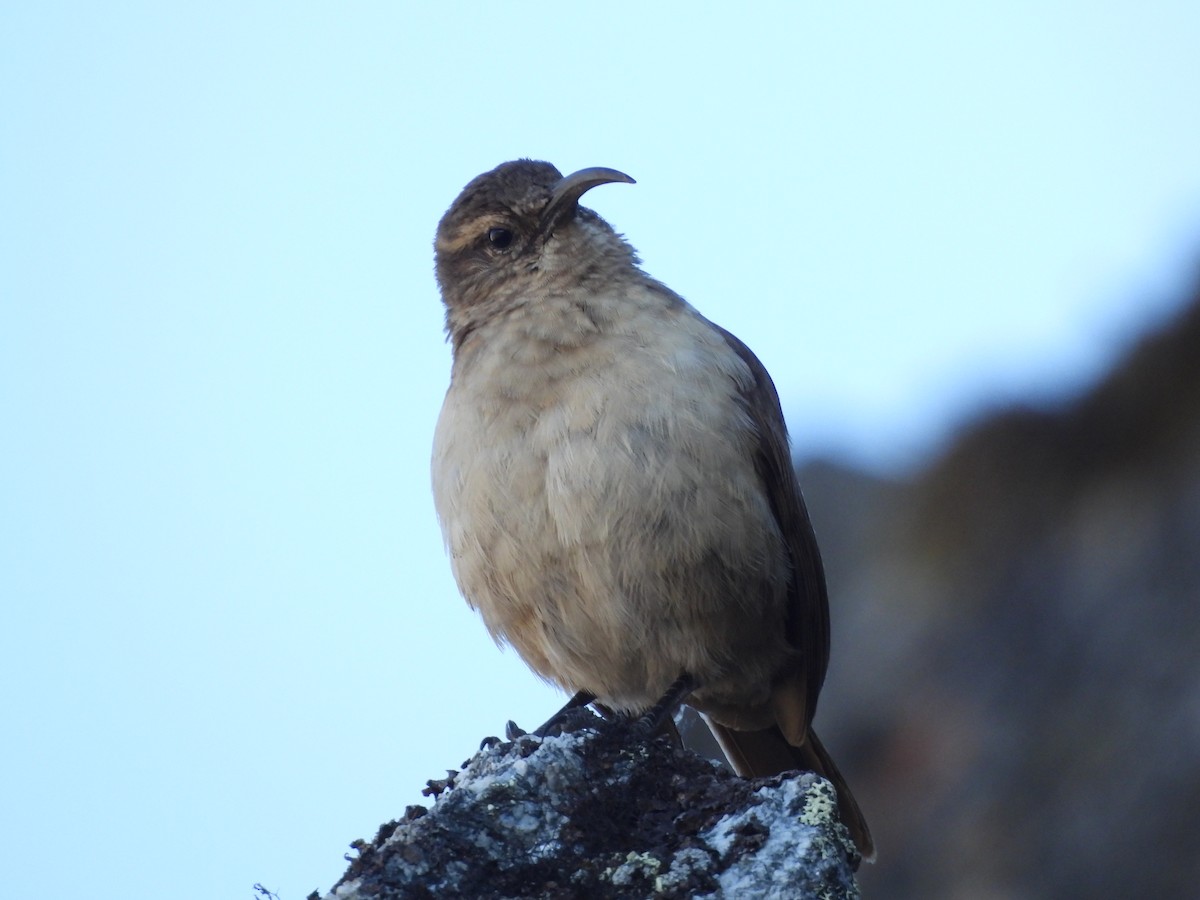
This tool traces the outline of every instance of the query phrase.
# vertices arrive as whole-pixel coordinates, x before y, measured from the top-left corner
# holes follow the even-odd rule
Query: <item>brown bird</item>
[[[589,168],[565,177],[550,163],[519,159],[471,180],[444,216],[436,232],[436,267],[453,355],[451,380],[436,431],[433,459],[434,498],[458,585],[497,641],[511,644],[537,675],[619,712],[638,713],[654,707],[674,684],[706,718],[737,772],[759,777],[793,769],[814,770],[835,784],[842,819],[865,859],[875,854],[869,829],[848,787],[811,727],[830,654],[828,599],[817,543],[791,466],[787,433],[775,387],[762,364],[740,340],[703,317],[681,297],[642,271],[635,250],[593,211],[578,205],[583,193],[599,184],[634,180],[612,169]]]

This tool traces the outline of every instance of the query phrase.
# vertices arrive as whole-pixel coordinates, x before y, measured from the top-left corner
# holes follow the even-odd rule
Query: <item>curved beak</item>
[[[626,174],[610,168],[600,167],[591,167],[573,173],[560,179],[553,189],[551,198],[541,216],[540,231],[544,236],[549,237],[556,227],[574,216],[580,199],[585,192],[598,185],[615,182],[632,184],[636,181]]]

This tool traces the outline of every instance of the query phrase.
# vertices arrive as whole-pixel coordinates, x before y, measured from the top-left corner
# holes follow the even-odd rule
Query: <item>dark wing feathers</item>
[[[786,427],[777,392],[769,373],[750,349],[736,336],[714,324],[731,348],[749,367],[755,379],[754,389],[743,399],[758,431],[759,441],[755,461],[777,521],[787,542],[792,564],[788,633],[790,642],[800,650],[807,702],[806,719],[811,724],[828,665],[831,641],[827,592],[823,568],[814,532],[792,466]]]

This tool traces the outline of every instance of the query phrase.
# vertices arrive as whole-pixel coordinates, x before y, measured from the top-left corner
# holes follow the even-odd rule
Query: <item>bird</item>
[[[812,725],[830,657],[828,593],[816,538],[791,464],[789,439],[777,391],[765,367],[746,345],[643,270],[636,250],[597,213],[579,203],[584,193],[602,184],[635,182],[618,170],[592,166],[565,176],[549,162],[518,158],[470,180],[439,221],[434,242],[435,268],[452,356],[450,381],[435,431],[431,472],[435,505],[457,586],[499,644],[511,645],[536,675],[606,709],[632,716],[678,700],[701,712],[736,772],[756,778],[796,769],[815,771],[835,785],[839,814],[863,859],[874,859],[874,843],[863,813]]]

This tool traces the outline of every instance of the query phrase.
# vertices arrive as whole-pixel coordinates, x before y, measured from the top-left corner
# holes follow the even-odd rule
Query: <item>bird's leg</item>
[[[586,706],[596,699],[595,694],[587,691],[579,691],[571,697],[563,707],[534,732],[539,737],[546,737],[548,732],[563,721],[569,712],[575,709]]]
[[[539,737],[546,737],[554,727],[560,724],[570,711],[587,705],[595,699],[595,695],[586,691],[579,691],[569,699],[565,705],[555,713],[544,723],[532,733]],[[508,740],[513,741],[527,733],[517,726],[515,722],[509,721],[506,726],[506,736]]]
[[[648,736],[656,732],[665,721],[670,718],[682,702],[699,687],[698,681],[690,673],[684,672],[672,684],[660,700],[636,721],[634,728],[644,735]]]
[[[600,703],[593,703],[592,706],[601,716],[604,720],[613,720],[619,717],[618,713],[608,706]]]

